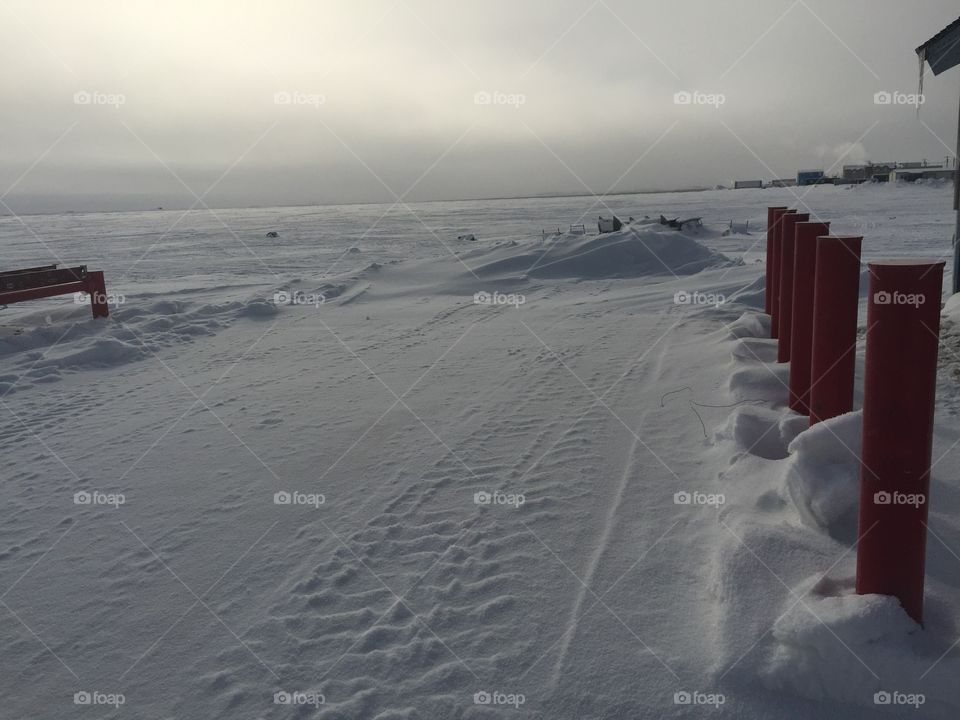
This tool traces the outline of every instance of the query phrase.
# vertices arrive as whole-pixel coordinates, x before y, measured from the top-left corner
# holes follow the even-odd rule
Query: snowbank
[[[474,270],[481,277],[521,273],[527,276],[539,278],[572,278],[587,279],[610,278],[629,278],[656,275],[690,275],[710,267],[716,267],[733,263],[730,259],[704,246],[696,240],[693,231],[680,232],[657,225],[638,225],[617,232],[591,236],[565,234],[548,240],[545,245],[526,244],[517,248],[506,248],[490,253],[491,257]]]
[[[922,629],[908,616],[895,598],[854,593],[862,413],[857,410],[807,428],[807,419],[785,408],[787,366],[775,364],[776,341],[768,339],[768,317],[746,313],[727,327],[724,341],[733,359],[728,390],[737,403],[712,439],[721,456],[719,476],[728,500],[720,519],[723,528],[712,560],[708,585],[719,613],[714,635],[719,653],[716,675],[727,688],[741,687],[758,677],[768,689],[820,702],[845,703],[861,708],[867,716],[888,712],[895,716],[954,717],[960,710],[954,679],[960,668],[960,658],[949,650],[956,634],[955,618],[960,606],[941,562],[928,568],[925,625]],[[934,487],[942,512],[957,504],[935,476]],[[955,300],[947,309],[960,308]]]
[[[857,411],[824,421],[810,428],[796,437],[787,449],[790,454],[785,471],[786,486],[801,519],[806,523],[845,543],[856,541],[861,439],[862,411]]]
[[[370,285],[363,282],[367,274],[376,272],[382,266],[373,263],[360,272],[333,277],[318,283],[294,278],[277,287],[266,285],[243,286],[239,298],[207,302],[202,299],[225,289],[218,287],[124,296],[124,302],[111,308],[110,316],[104,320],[91,320],[88,304],[70,304],[65,301],[52,305],[53,310],[36,310],[19,316],[15,324],[0,327],[0,354],[10,371],[0,375],[0,393],[22,391],[35,384],[58,381],[66,373],[84,370],[115,368],[151,357],[164,348],[221,333],[239,320],[260,321],[276,319],[279,313],[307,305],[315,308],[327,303],[348,303],[360,296]]]

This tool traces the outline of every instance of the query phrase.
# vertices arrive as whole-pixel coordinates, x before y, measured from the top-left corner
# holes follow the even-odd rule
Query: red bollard
[[[87,293],[90,295],[92,312],[94,318],[109,316],[104,274],[102,271],[93,271],[87,273]]]
[[[856,590],[858,594],[883,594],[897,597],[908,614],[920,625],[923,620],[924,572],[936,380],[944,261],[884,261],[869,263],[870,281],[867,321],[867,345],[864,394],[862,450]]]
[[[789,209],[777,216],[780,221],[775,223],[773,237],[772,266],[772,275],[770,284],[771,294],[770,308],[771,322],[771,338],[776,339],[779,335],[779,306],[780,300],[779,293],[781,250],[783,231],[782,215],[795,213],[795,210]]]
[[[779,220],[779,216],[786,212],[788,208],[784,206],[768,207],[766,245],[766,263],[765,286],[765,314],[772,315],[772,289],[771,285],[773,278],[773,249],[775,228]]]
[[[789,362],[792,320],[793,279],[796,231],[795,227],[797,223],[809,221],[809,213],[786,213],[781,223],[780,262],[780,279],[778,285],[779,298],[778,321],[778,362]]]
[[[813,332],[813,313],[815,282],[817,237],[829,235],[829,223],[819,222],[798,222],[796,226],[796,240],[794,270],[790,351],[789,388],[789,408],[806,416],[810,414],[809,402]]]
[[[810,425],[852,411],[853,402],[859,299],[861,236],[828,236],[817,238],[810,383]]]

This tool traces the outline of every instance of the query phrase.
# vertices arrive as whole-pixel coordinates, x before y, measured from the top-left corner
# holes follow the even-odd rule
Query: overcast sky
[[[925,102],[918,116],[911,104],[875,104],[875,92],[916,93],[918,76],[915,47],[956,18],[960,9],[954,0],[432,0],[192,1],[0,0],[0,94],[0,198],[14,211],[187,207],[199,196],[213,207],[463,198],[710,186],[865,160],[942,160],[955,146],[960,67],[925,81]]]

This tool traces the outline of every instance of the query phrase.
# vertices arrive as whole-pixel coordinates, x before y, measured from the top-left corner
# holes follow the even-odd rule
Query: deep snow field
[[[637,222],[618,233],[596,238],[597,205],[585,198],[309,208],[50,215],[0,218],[2,267],[81,263],[102,270],[119,303],[103,321],[67,296],[0,308],[0,689],[2,718],[272,719],[277,718],[475,719],[792,718],[956,718],[960,712],[960,482],[957,471],[960,436],[960,304],[948,304],[943,329],[931,496],[925,628],[915,625],[892,598],[853,594],[860,417],[858,411],[807,430],[807,421],[786,408],[787,367],[776,363],[762,302],[766,206],[808,207],[838,232],[864,234],[864,257],[947,256],[953,224],[950,186],[861,186],[621,196],[606,205]],[[704,227],[678,233],[642,217],[704,217]],[[541,239],[541,231],[585,221],[588,234]],[[750,234],[721,235],[729,220],[749,223]]]

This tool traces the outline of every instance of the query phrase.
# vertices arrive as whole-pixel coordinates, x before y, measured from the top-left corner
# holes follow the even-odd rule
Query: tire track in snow
[[[589,559],[586,570],[579,579],[580,583],[561,642],[558,657],[550,680],[551,686],[556,689],[560,687],[566,660],[579,626],[584,604],[588,594],[592,597],[595,592],[592,588],[594,577],[609,546],[610,541],[635,463],[639,441],[639,435],[633,435],[615,492],[604,516],[600,534],[595,548]],[[661,349],[657,356],[652,375],[648,373],[643,383],[644,390],[648,388],[660,377],[664,358],[670,346],[665,338]],[[642,426],[648,414],[644,412],[637,424],[638,428]]]

